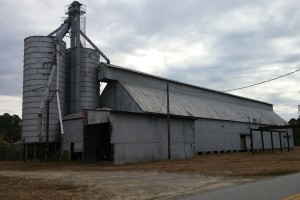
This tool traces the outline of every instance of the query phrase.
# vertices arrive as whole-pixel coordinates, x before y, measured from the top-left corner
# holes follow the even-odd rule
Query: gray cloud
[[[294,0],[288,1],[266,1],[262,0],[246,1],[228,0],[230,1],[217,0],[211,1],[197,0],[181,1],[177,0],[163,1],[158,0],[146,1],[123,0],[111,1],[104,0],[96,1],[81,0],[87,7],[87,34],[110,59],[112,63],[170,78],[222,91],[258,82],[287,73],[296,69],[299,64],[300,44],[300,33],[298,5],[298,1]],[[22,87],[23,43],[24,38],[33,35],[46,35],[59,26],[64,15],[64,6],[71,3],[71,1],[40,1],[36,0],[20,1],[22,0],[12,1],[0,1],[0,24],[1,28],[0,37],[0,95],[21,97]],[[295,74],[289,77],[258,87],[232,92],[234,94],[269,102],[275,104],[275,110],[286,119],[297,116],[296,101],[298,96],[297,82],[299,75]]]

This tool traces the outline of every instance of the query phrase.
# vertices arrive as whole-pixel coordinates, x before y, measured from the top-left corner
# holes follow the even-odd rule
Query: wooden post
[[[261,131],[261,135],[262,149],[264,153],[264,142],[263,131]]]

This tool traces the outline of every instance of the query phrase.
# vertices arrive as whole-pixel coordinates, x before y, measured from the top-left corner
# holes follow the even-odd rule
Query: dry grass
[[[94,163],[72,162],[29,162],[31,161],[23,162],[0,162],[0,170],[56,170],[95,171],[154,171],[180,173],[193,173],[212,176],[248,177],[255,176],[274,176],[293,173],[300,172],[300,149],[295,149],[290,152],[278,152],[274,153],[270,152],[261,153],[253,155],[247,152],[243,153],[214,154],[197,156],[191,159],[183,160],[170,160],[148,163],[143,163],[120,165],[114,165],[110,163]]]
[[[9,170],[14,174],[16,170],[24,174],[32,172],[44,170],[56,172],[56,171],[68,173],[73,172],[110,172],[121,171],[125,172],[138,171],[142,173],[146,171],[167,172],[185,174],[198,174],[212,176],[221,176],[230,178],[235,177],[247,178],[271,176],[275,176],[293,173],[300,172],[300,149],[295,149],[291,152],[277,152],[275,153],[269,152],[252,155],[249,153],[240,153],[216,154],[196,156],[195,158],[184,160],[171,160],[149,163],[143,163],[120,165],[114,165],[110,163],[95,163],[73,162],[33,162],[29,161],[25,162],[16,162],[6,161],[0,162],[0,171]],[[95,190],[84,183],[78,185],[70,182],[60,181],[55,179],[51,180],[47,179],[35,178],[28,176],[21,177],[17,176],[5,176],[0,176],[0,199],[26,199],[90,199],[110,199],[119,193],[129,190],[123,188],[124,184],[119,184],[117,179],[106,188],[100,184],[99,188]],[[135,188],[130,197],[133,200],[138,189],[137,185]],[[141,192],[146,189],[142,187],[145,183],[141,180]],[[143,187],[151,188],[152,184],[149,184]],[[115,189],[109,188],[116,183]],[[148,192],[149,194],[153,195],[153,192]],[[137,181],[133,180],[134,185]]]
[[[50,182],[45,180],[33,179],[29,179],[12,177],[8,177],[0,176],[0,199],[13,200],[18,199],[22,200],[29,199],[39,199],[43,200],[50,199],[59,199],[63,200],[74,199],[88,199],[88,195],[85,191],[85,186],[73,186],[61,183],[55,182]]]

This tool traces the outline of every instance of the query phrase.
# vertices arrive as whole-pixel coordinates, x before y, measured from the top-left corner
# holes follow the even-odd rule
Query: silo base
[[[53,160],[57,160],[61,159],[61,144],[59,143],[49,143],[48,145],[45,143],[23,143],[21,148],[20,159],[25,161],[30,160],[37,160],[44,161]]]

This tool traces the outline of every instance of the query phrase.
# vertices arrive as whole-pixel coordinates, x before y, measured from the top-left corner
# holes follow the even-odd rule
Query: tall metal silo
[[[98,108],[99,104],[99,93],[98,72],[98,67],[99,63],[100,55],[96,50],[85,48],[83,48],[81,52],[81,60],[82,64],[81,73],[81,94],[82,108],[85,109],[94,109]]]
[[[62,41],[56,41],[54,37],[44,36],[32,36],[25,39],[24,54],[23,89],[22,127],[22,138],[24,143],[29,143],[46,142],[46,133],[47,125],[49,125],[49,134],[48,141],[53,142],[55,141],[59,132],[59,113],[57,100],[60,99],[60,106],[61,114],[64,115],[65,74],[66,44]],[[49,100],[49,123],[47,123],[47,105],[45,105],[45,98]],[[57,62],[53,58],[59,54]],[[55,65],[59,65],[56,70],[52,70]],[[48,82],[52,74],[53,76],[51,82]],[[59,98],[56,97],[58,91],[59,93]],[[59,77],[57,82],[57,76]],[[58,74],[57,69],[59,69]],[[47,88],[49,88],[48,93]]]
[[[80,103],[79,105],[75,103],[75,96],[74,92],[75,87],[75,83],[79,83],[78,82],[74,76],[77,73],[73,72],[77,69],[71,67],[71,51],[69,48],[67,51],[67,62],[66,60],[67,65],[66,72],[67,70],[66,77],[66,109],[67,113],[73,113],[79,110],[86,109],[94,109],[98,108],[99,104],[99,85],[97,75],[100,56],[99,52],[95,50],[87,48],[81,48],[80,52],[81,56],[80,73],[80,78],[79,82],[80,88]],[[76,81],[71,80],[76,80]]]

